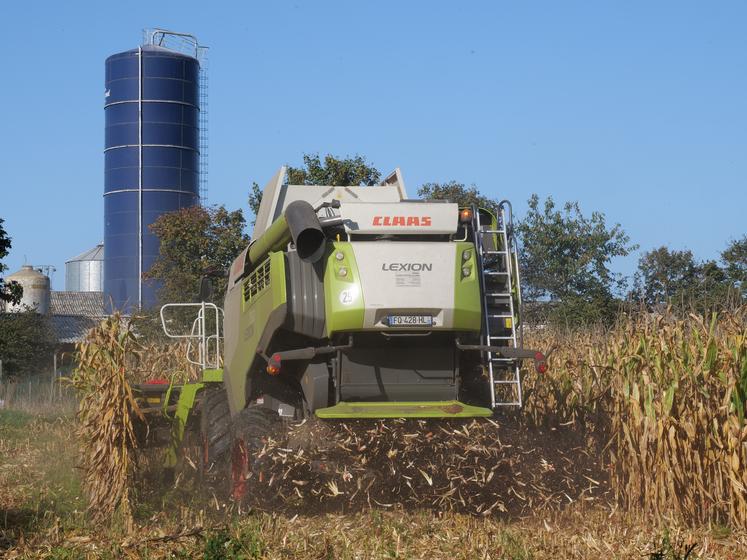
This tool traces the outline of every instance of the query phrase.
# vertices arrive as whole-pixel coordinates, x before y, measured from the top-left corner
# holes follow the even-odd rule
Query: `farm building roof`
[[[104,296],[103,292],[84,292],[62,291],[51,291],[50,312],[53,315],[68,315],[100,318],[106,316],[104,305]]]
[[[94,327],[98,324],[99,320],[93,318],[77,316],[53,316],[50,317],[51,325],[58,343],[63,344],[75,343],[83,340],[90,329]]]
[[[50,321],[57,340],[62,344],[82,341],[89,330],[98,324],[101,319],[106,316],[103,292],[52,291],[50,302]]]

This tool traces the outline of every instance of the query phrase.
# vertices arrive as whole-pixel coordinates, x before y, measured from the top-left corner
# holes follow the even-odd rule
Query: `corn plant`
[[[533,333],[532,345],[556,349],[550,358],[548,374],[542,377],[527,375],[527,416],[534,423],[568,423],[593,419],[603,428],[611,482],[618,500],[630,509],[696,521],[729,522],[747,527],[747,432],[745,421],[745,399],[747,395],[747,308],[706,318],[694,315],[682,320],[670,315],[640,315],[622,320],[610,331],[591,331],[568,334],[546,331]]]
[[[119,315],[113,315],[90,331],[85,341],[78,344],[76,354],[77,364],[70,381],[80,394],[78,414],[79,424],[77,430],[83,449],[82,459],[83,481],[89,500],[89,510],[96,521],[101,521],[119,512],[125,521],[131,522],[131,479],[135,463],[136,440],[132,418],[143,420],[127,378],[127,370],[135,364],[141,349],[129,328]]]

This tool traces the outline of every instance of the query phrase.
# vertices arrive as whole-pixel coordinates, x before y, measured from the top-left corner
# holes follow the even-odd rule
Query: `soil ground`
[[[110,527],[94,526],[89,520],[79,482],[78,457],[70,416],[0,410],[0,557],[65,559],[92,558],[429,558],[508,558],[512,559],[547,558],[699,558],[742,559],[747,557],[747,534],[725,527],[685,528],[676,522],[646,520],[614,508],[597,450],[589,446],[584,432],[571,426],[558,430],[528,432],[509,419],[497,423],[396,421],[390,422],[346,422],[332,430],[327,423],[306,423],[267,441],[254,466],[247,501],[239,506],[201,488],[188,463],[171,486],[150,486],[138,495],[134,533],[115,521]]]

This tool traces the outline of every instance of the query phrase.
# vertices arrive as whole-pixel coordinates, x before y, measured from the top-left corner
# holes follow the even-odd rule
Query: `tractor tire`
[[[216,386],[205,389],[202,399],[201,424],[201,442],[200,473],[204,481],[219,478],[225,471],[220,466],[227,462],[231,444],[231,417],[226,392],[222,386]]]
[[[256,455],[262,448],[266,439],[281,425],[280,418],[276,412],[259,405],[250,405],[234,417],[232,425],[232,440],[230,469],[228,478],[230,496],[234,501],[241,502],[246,493],[248,478],[253,475],[262,480],[261,467],[256,459]]]

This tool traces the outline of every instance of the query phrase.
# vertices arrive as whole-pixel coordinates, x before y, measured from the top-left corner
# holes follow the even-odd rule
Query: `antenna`
[[[57,270],[54,265],[42,264],[44,265],[38,265],[34,266],[35,269],[50,278],[50,287],[51,287],[54,274]]]

